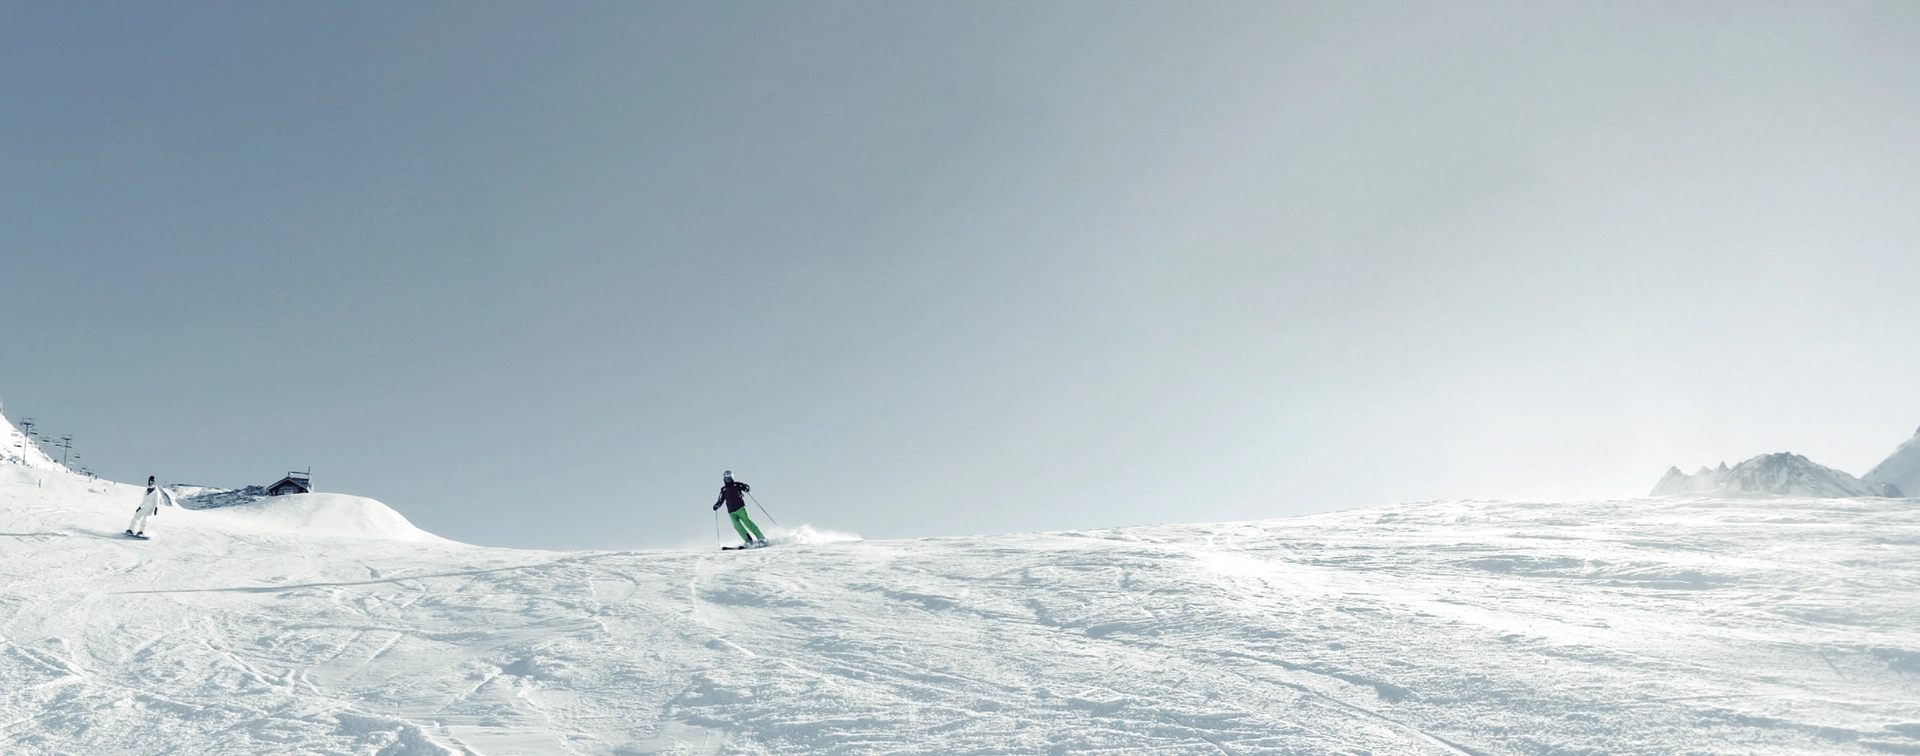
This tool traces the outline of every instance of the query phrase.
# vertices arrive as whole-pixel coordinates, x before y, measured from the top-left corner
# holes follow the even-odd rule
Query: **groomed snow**
[[[1920,506],[1892,499],[1663,499],[1570,503],[1420,503],[1274,521],[883,542],[836,540],[830,533],[760,551],[546,552],[473,547],[418,535],[351,496],[266,503],[254,514],[162,509],[147,543],[118,538],[139,489],[0,464],[0,752],[11,754],[741,754],[884,753],[1433,754],[1920,753]],[[703,502],[689,503],[689,520],[704,526]]]

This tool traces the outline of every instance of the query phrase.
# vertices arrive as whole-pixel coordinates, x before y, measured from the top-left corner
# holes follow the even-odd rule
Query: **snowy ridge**
[[[1894,453],[1877,465],[1864,476],[1863,480],[1870,484],[1895,487],[1907,496],[1920,498],[1920,430],[1914,436],[1899,446]]]
[[[1764,495],[1812,498],[1877,497],[1899,497],[1904,494],[1895,486],[1865,482],[1847,473],[1815,463],[1803,456],[1789,453],[1759,455],[1730,468],[1723,463],[1716,469],[1702,468],[1692,476],[1672,467],[1651,492],[1651,496],[1683,495],[1748,496]]]
[[[68,472],[68,468],[54,460],[35,444],[21,431],[2,415],[0,415],[0,463],[9,463],[35,469]]]
[[[0,464],[0,753],[17,754],[729,754],[1280,753],[1467,754],[1626,753],[1875,754],[1920,752],[1920,507],[1895,499],[1662,499],[1572,503],[1433,502],[1272,521],[900,541],[794,543],[757,551],[539,552],[309,532],[331,516],[365,517],[369,505],[312,498],[282,514],[243,520],[249,507],[161,511],[151,543],[115,538],[140,489]]]
[[[1682,472],[1678,466],[1671,467],[1648,495],[1652,496],[1666,496],[1670,495],[1716,493],[1720,491],[1730,468],[1723,461],[1717,468],[1700,467],[1692,476]]]
[[[229,489],[201,486],[176,484],[164,486],[177,498],[179,506],[189,509],[208,509],[255,504],[269,497],[264,486],[247,486],[241,489]]]
[[[417,528],[400,513],[374,499],[340,494],[305,494],[266,498],[250,505],[197,510],[186,507],[162,507],[149,528],[171,539],[218,545],[235,538],[290,537],[305,540],[336,538],[370,539],[414,543],[458,544]],[[21,495],[65,504],[57,509],[72,518],[68,525],[79,532],[112,535],[122,532],[144,492],[144,486],[115,483],[64,472],[43,471],[0,463],[0,489],[13,488]]]

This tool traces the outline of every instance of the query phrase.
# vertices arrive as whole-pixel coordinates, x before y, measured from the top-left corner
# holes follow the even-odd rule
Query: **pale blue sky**
[[[735,469],[780,520],[892,538],[1254,518],[1424,498],[1642,495],[1664,471],[1790,449],[1858,475],[1920,426],[1914,323],[1920,323],[1920,9],[1909,3],[882,3],[612,3],[38,4],[10,8],[0,34],[0,386],[7,413],[68,434],[103,476],[239,486],[311,464],[321,488],[382,498],[425,528],[462,541],[534,547],[657,547],[706,538],[720,471]]]

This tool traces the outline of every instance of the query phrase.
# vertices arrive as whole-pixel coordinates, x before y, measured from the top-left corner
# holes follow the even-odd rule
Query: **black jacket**
[[[744,505],[744,494],[750,490],[750,486],[743,482],[735,481],[728,481],[723,486],[713,507],[716,511],[724,502],[729,513],[742,509]]]

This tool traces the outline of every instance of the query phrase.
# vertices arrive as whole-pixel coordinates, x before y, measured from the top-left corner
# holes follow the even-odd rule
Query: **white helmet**
[[[730,470],[728,470],[723,473],[723,478],[727,480],[732,480],[732,474]]]

